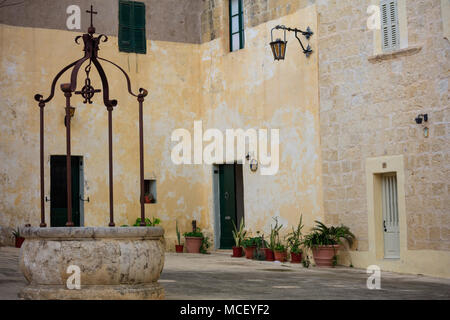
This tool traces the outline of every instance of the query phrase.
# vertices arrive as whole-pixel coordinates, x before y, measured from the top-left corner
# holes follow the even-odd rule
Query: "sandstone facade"
[[[296,223],[301,212],[307,229],[318,219],[331,224],[345,224],[357,235],[357,243],[341,262],[361,267],[377,262],[386,270],[432,274],[449,277],[450,241],[449,153],[450,149],[448,85],[449,65],[448,15],[441,0],[397,0],[401,7],[401,47],[393,52],[382,53],[379,30],[368,27],[368,7],[380,5],[377,0],[266,0],[244,1],[245,48],[230,54],[228,0],[195,0],[176,5],[171,1],[158,7],[158,1],[147,1],[149,28],[146,55],[126,54],[117,50],[117,30],[101,23],[111,37],[100,53],[125,67],[135,85],[145,86],[150,92],[144,108],[146,178],[157,179],[158,202],[146,206],[147,215],[161,218],[170,251],[174,248],[176,219],[183,231],[189,230],[194,219],[211,239],[217,240],[217,221],[213,188],[213,167],[208,165],[175,166],[171,162],[171,132],[178,128],[192,129],[194,120],[202,120],[204,128],[280,128],[280,172],[276,176],[264,178],[244,167],[244,214],[249,231],[269,232],[273,217],[290,226]],[[39,219],[38,166],[34,160],[38,152],[38,112],[32,97],[47,88],[54,74],[61,68],[47,58],[50,54],[75,60],[79,53],[67,39],[77,34],[65,30],[62,23],[45,28],[32,19],[24,23],[3,21],[0,32],[2,84],[0,89],[2,129],[0,176],[0,226],[11,227],[28,223],[36,225]],[[85,162],[85,192],[93,200],[85,205],[85,225],[106,225],[108,219],[107,206],[106,151],[98,147],[106,144],[106,111],[96,104],[89,108],[79,103],[73,126],[73,153],[83,155]],[[397,261],[382,261],[374,257],[373,205],[372,170],[379,161],[395,164],[402,181],[404,226],[401,250],[405,255]],[[115,143],[115,211],[117,224],[132,224],[139,213],[137,126],[137,112],[131,108],[136,101],[122,97],[114,116],[117,139]],[[286,60],[274,63],[269,47],[270,29],[278,24],[301,28],[312,27],[314,34],[310,41],[314,53],[307,59],[293,36],[289,34]],[[64,154],[64,130],[60,97],[48,106],[47,157],[52,154]],[[120,97],[126,96],[118,77],[113,82],[113,91]],[[419,125],[413,119],[423,113],[428,114],[429,122]],[[110,5],[101,7],[107,16],[115,16],[116,9]],[[169,10],[167,3],[177,7],[173,15],[161,13]],[[423,135],[425,125],[429,130],[428,138]],[[159,25],[152,29],[153,20]]]

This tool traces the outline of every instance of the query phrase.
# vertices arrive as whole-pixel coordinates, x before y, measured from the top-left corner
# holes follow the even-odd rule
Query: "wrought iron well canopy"
[[[80,95],[84,98],[83,103],[92,103],[92,99],[96,93],[102,92],[104,104],[108,113],[108,133],[109,155],[109,197],[110,217],[109,226],[114,228],[113,183],[113,167],[112,112],[117,105],[117,100],[110,98],[108,80],[104,70],[99,60],[104,61],[111,64],[120,70],[126,78],[128,91],[130,95],[136,97],[139,105],[139,140],[140,162],[140,195],[141,217],[141,226],[145,226],[144,187],[144,157],[143,134],[143,105],[144,99],[148,94],[147,90],[140,88],[138,94],[133,93],[129,76],[122,68],[113,62],[98,56],[99,46],[100,42],[105,42],[109,39],[106,35],[102,34],[95,36],[95,28],[93,25],[93,15],[98,13],[91,8],[85,12],[90,14],[91,23],[87,33],[76,37],[75,41],[78,45],[81,38],[84,44],[84,56],[80,59],[73,62],[62,69],[55,77],[51,85],[50,95],[44,99],[43,95],[37,93],[34,97],[37,102],[40,109],[40,175],[41,227],[46,227],[45,216],[44,165],[44,109],[46,104],[53,99],[56,85],[59,79],[66,71],[71,70],[70,82],[61,84],[61,88],[66,99],[66,104],[65,108],[66,114],[66,152],[67,186],[67,221],[66,226],[74,226],[72,219],[71,163],[71,100],[72,93]],[[101,85],[102,89],[96,89],[91,85],[91,81],[89,77],[92,65],[96,68],[101,80]],[[84,69],[86,76],[84,84],[81,90],[77,91],[77,80],[79,71],[85,62],[88,62]]]

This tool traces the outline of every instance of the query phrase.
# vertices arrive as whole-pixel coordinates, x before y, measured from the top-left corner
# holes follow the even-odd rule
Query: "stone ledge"
[[[81,286],[81,290],[70,290],[61,285],[40,285],[28,286],[19,293],[19,297],[22,299],[31,300],[162,300],[165,296],[163,287],[156,282],[152,282],[154,283],[126,285],[117,285],[113,286],[107,285],[104,286],[100,285]]]
[[[165,231],[160,227],[56,227],[52,228],[26,227],[21,229],[22,236],[27,239],[42,239],[44,238],[48,240],[52,239],[59,240],[87,240],[107,238],[108,239],[154,239],[159,239],[163,237]]]
[[[368,57],[368,61],[374,63],[386,60],[388,60],[403,56],[409,56],[418,53],[422,48],[422,46],[410,46],[410,47],[393,51],[370,56]]]

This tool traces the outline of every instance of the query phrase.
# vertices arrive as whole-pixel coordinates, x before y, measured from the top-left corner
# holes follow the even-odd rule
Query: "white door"
[[[382,197],[383,219],[384,241],[384,258],[400,258],[399,223],[397,199],[397,182],[395,174],[387,174],[382,176]]]

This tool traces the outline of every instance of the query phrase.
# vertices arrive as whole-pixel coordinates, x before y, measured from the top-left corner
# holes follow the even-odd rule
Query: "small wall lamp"
[[[422,124],[422,122],[427,122],[428,120],[428,114],[420,114],[415,118],[415,122],[418,124]],[[423,136],[426,138],[428,138],[429,134],[429,130],[427,126],[426,125],[423,129]]]
[[[428,120],[428,114],[419,114],[415,119],[415,120],[417,124],[421,124],[423,122],[421,121],[427,122]]]
[[[70,107],[69,109],[71,119],[74,115],[75,111],[75,107]],[[64,125],[67,126],[67,116],[65,116],[64,119]]]
[[[286,31],[293,32],[295,33],[295,36],[299,42],[304,54],[308,57],[312,53],[312,49],[308,43],[306,49],[298,36],[299,32],[300,33],[305,36],[307,40],[314,34],[308,26],[306,32],[296,28],[290,28],[283,25],[278,25],[271,29],[271,40],[270,45],[274,56],[274,60],[284,60],[285,56],[286,48],[287,44],[286,35]],[[273,29],[280,30],[284,30],[284,41],[279,38],[274,41],[273,38]]]

